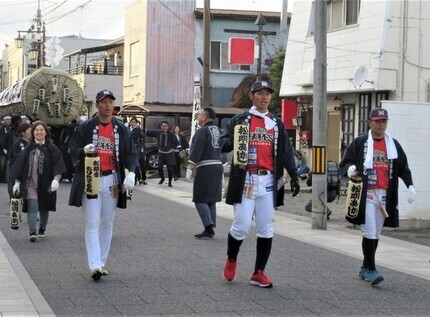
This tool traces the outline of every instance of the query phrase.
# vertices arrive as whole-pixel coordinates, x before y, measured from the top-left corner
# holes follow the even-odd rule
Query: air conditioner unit
[[[304,71],[300,71],[295,73],[293,81],[294,85],[299,86],[304,86],[302,87],[309,86],[313,86],[313,70],[306,70]]]

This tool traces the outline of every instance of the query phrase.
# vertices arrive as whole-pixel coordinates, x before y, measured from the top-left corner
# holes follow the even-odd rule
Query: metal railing
[[[109,66],[105,67],[102,65],[80,65],[76,67],[68,70],[68,71],[70,75],[87,74],[91,74],[110,75],[123,75],[123,66]]]

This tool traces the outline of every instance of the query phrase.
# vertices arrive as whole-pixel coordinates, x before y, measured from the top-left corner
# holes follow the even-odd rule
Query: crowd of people
[[[190,146],[177,125],[171,130],[168,121],[161,121],[159,129],[143,129],[135,116],[127,124],[114,117],[113,112],[116,98],[110,90],[102,90],[96,96],[97,115],[91,118],[81,117],[70,129],[62,131],[58,147],[52,140],[51,132],[47,125],[40,121],[29,123],[25,116],[5,116],[0,127],[0,163],[2,182],[8,181],[10,197],[20,194],[23,199],[23,211],[27,213],[30,241],[45,237],[50,212],[56,210],[56,194],[62,177],[72,182],[68,205],[82,208],[85,221],[85,243],[90,277],[96,281],[109,274],[107,263],[111,245],[116,208],[127,208],[128,193],[138,184],[146,185],[145,136],[153,137],[157,140],[159,185],[165,182],[164,166],[167,167],[168,187],[173,187],[172,181],[179,179],[184,153],[188,153],[186,179],[194,178],[192,198],[204,230],[193,236],[197,239],[210,240],[215,236],[216,220],[216,203],[221,201],[225,153],[233,152],[225,203],[233,205],[234,219],[227,235],[226,258],[223,273],[225,279],[230,282],[235,280],[239,251],[254,221],[256,226],[256,252],[254,268],[249,283],[262,288],[271,288],[274,282],[267,276],[266,269],[271,252],[274,235],[273,221],[276,208],[284,204],[285,187],[286,181],[284,171],[288,172],[292,198],[300,193],[299,176],[310,172],[296,163],[292,144],[281,120],[268,110],[274,90],[270,82],[257,80],[250,89],[249,96],[253,106],[230,119],[223,131],[215,124],[216,114],[212,107],[204,107],[198,114],[199,127]],[[400,177],[408,188],[408,202],[412,203],[416,196],[406,155],[399,143],[386,132],[388,113],[385,109],[377,108],[371,112],[368,122],[370,129],[368,133],[355,139],[347,148],[339,166],[340,176],[361,177],[364,190],[355,212],[347,215],[345,220],[361,226],[363,261],[357,276],[373,285],[377,285],[385,279],[376,269],[375,256],[382,227],[399,227],[398,197],[397,192]],[[86,163],[87,157],[97,157],[97,181],[93,185]],[[89,195],[87,191],[95,186],[96,192]]]
[[[61,182],[72,182],[69,200],[71,206],[82,207],[86,224],[85,235],[88,263],[92,279],[97,280],[109,273],[106,267],[112,236],[115,212],[116,208],[126,208],[129,191],[137,184],[147,185],[145,150],[145,135],[152,135],[149,130],[141,129],[140,123],[136,117],[132,117],[128,123],[113,116],[115,96],[110,90],[101,90],[96,97],[97,115],[88,120],[86,116],[82,115],[65,127],[49,127],[42,121],[31,122],[27,115],[5,115],[0,125],[0,181],[7,183],[10,199],[15,198],[22,199],[22,212],[26,214],[30,243],[46,237],[46,232],[50,212],[56,212],[56,194]],[[180,177],[180,167],[183,154],[190,147],[187,141],[180,133],[180,128],[176,126],[173,130],[165,129],[167,122],[162,121],[160,130],[155,132],[159,137],[158,143],[159,147],[160,177],[163,178],[163,163],[167,164],[169,176],[169,185]],[[100,159],[100,179],[98,196],[92,197],[85,195],[85,157],[95,153]],[[169,154],[167,161],[163,156],[164,152]],[[165,148],[167,134],[169,148]]]

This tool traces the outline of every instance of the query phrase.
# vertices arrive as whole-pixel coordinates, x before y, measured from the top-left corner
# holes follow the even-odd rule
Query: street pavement
[[[342,215],[343,202],[328,204],[333,211],[327,230],[316,230],[311,228],[310,214],[302,210],[310,195],[306,189],[295,198],[286,197],[286,205],[278,209],[274,222],[275,232],[272,253],[265,272],[274,282],[273,289],[261,289],[249,284],[255,258],[255,232],[253,227],[242,246],[238,261],[237,278],[233,283],[223,280],[222,271],[226,256],[227,235],[233,216],[232,207],[221,203],[217,204],[218,216],[216,235],[213,240],[197,240],[192,237],[203,229],[191,199],[192,184],[181,179],[173,183],[173,188],[157,184],[159,179],[150,179],[149,184],[135,187],[129,209],[117,211],[110,257],[108,263],[110,274],[96,283],[91,279],[87,266],[84,238],[84,221],[81,209],[67,206],[70,183],[60,183],[57,212],[51,213],[46,237],[30,244],[25,216],[20,230],[10,230],[6,184],[0,184],[0,316],[270,316],[428,316],[430,311],[430,246],[383,236],[380,240],[376,262],[386,281],[374,288],[354,275],[361,264],[361,239],[359,230],[347,228]]]

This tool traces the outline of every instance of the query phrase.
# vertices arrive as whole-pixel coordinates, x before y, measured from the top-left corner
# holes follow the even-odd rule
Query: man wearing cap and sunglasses
[[[78,207],[82,206],[86,224],[85,240],[89,267],[92,279],[97,280],[108,273],[106,266],[112,238],[114,217],[116,208],[126,208],[126,191],[133,189],[135,182],[135,168],[137,164],[137,153],[128,128],[113,116],[114,102],[115,98],[112,92],[108,90],[101,90],[96,97],[96,106],[98,110],[98,114],[77,127],[69,142],[72,160],[76,168],[69,199],[69,205]],[[97,197],[88,198],[84,192],[84,162],[86,154],[97,153],[100,158],[100,170],[101,178],[99,184],[99,191]],[[130,172],[126,175],[125,168]]]
[[[411,172],[408,166],[407,156],[398,141],[392,138],[386,131],[388,123],[388,113],[386,109],[376,108],[371,111],[368,123],[370,129],[368,133],[358,137],[348,146],[340,164],[341,175],[346,175],[351,178],[361,176],[363,180],[363,185],[358,212],[347,213],[346,220],[353,224],[361,225],[362,241],[363,263],[358,273],[358,277],[368,282],[373,286],[382,282],[385,278],[376,270],[375,255],[380,235],[383,227],[399,227],[398,196],[398,179],[401,178],[408,189],[408,203],[413,203],[416,195],[413,184]]]
[[[249,232],[253,219],[255,219],[257,240],[254,271],[250,280],[250,284],[265,288],[273,287],[272,281],[265,275],[264,271],[270,255],[272,246],[274,213],[275,208],[284,204],[284,167],[291,178],[291,191],[294,198],[300,190],[292,146],[282,121],[268,111],[273,91],[271,83],[266,81],[257,81],[252,85],[249,97],[253,103],[251,109],[235,116],[229,121],[220,139],[223,152],[229,152],[234,149],[235,137],[235,126],[244,124],[248,129],[248,135],[241,136],[248,141],[242,146],[247,148],[247,161],[242,166],[232,163],[226,198],[226,203],[234,206],[234,221],[228,233],[227,259],[224,269],[224,277],[229,281],[234,280],[236,275],[237,258],[241,244]]]

